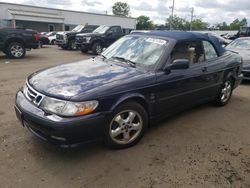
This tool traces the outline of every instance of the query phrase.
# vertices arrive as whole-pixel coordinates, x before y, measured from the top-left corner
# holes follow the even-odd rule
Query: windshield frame
[[[138,68],[140,68],[147,71],[154,72],[158,70],[161,70],[161,72],[166,65],[167,64],[167,60],[171,52],[172,48],[173,45],[174,47],[175,41],[174,39],[162,36],[159,36],[147,34],[143,34],[139,33],[141,34],[132,34],[124,36],[125,37],[129,37],[134,36],[148,38],[158,39],[165,40],[167,43],[163,52],[155,64],[151,65],[145,65],[137,63],[135,67]],[[111,58],[109,58],[106,60],[115,62],[115,60]],[[101,53],[102,57],[100,56],[102,59],[105,54]]]

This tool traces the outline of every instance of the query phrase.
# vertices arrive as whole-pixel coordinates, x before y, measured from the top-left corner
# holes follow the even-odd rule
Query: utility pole
[[[171,17],[170,30],[173,30],[173,22],[174,12],[175,0],[173,0],[173,3],[171,7],[169,7],[171,10]]]
[[[191,16],[190,27],[190,31],[192,31],[192,24],[194,16],[194,8],[192,6],[191,11]]]

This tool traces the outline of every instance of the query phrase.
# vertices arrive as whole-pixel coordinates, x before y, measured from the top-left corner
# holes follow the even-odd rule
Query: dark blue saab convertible
[[[242,79],[241,71],[242,67],[242,61],[241,57],[222,48],[218,40],[214,37],[209,35],[189,32],[166,32],[156,31],[154,32],[128,35],[120,39],[103,52],[100,56],[87,60],[62,65],[36,72],[28,77],[23,88],[17,92],[15,109],[17,115],[23,126],[27,127],[32,133],[44,140],[58,144],[63,147],[70,146],[102,137],[107,146],[114,148],[124,148],[136,144],[142,137],[149,125],[159,120],[182,110],[201,103],[212,101],[219,106],[226,105],[231,97],[233,89],[237,87]]]

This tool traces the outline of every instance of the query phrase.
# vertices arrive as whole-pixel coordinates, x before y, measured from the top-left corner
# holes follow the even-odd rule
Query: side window
[[[219,56],[217,55],[216,51],[211,43],[207,41],[203,41],[203,43],[205,54],[205,58],[206,60],[210,60],[215,58]]]
[[[114,34],[115,34],[115,35],[120,33],[120,28],[118,27],[113,27],[108,31],[111,32]]]
[[[190,65],[199,63],[203,63],[205,61],[205,57],[202,42],[200,41],[188,41],[184,42],[181,42],[177,43],[172,52],[171,55],[172,62],[177,59],[188,59],[190,63]]]

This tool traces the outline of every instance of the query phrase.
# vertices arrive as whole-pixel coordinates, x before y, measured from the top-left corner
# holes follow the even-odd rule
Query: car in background
[[[238,34],[239,37],[250,37],[250,27],[241,27]]]
[[[24,57],[26,53],[26,50],[34,49],[38,48],[40,37],[38,33],[36,31],[19,29],[5,28],[1,28],[0,31],[0,51],[4,52],[8,57],[12,58],[19,59]]]
[[[85,33],[77,34],[76,37],[76,44],[78,48],[80,48],[83,53],[85,53],[89,51],[90,50],[95,54],[99,54],[102,52],[103,48],[107,48],[109,46],[121,37],[124,36],[121,26],[108,26],[102,25],[97,28],[91,33]]]
[[[47,35],[43,35],[40,33],[39,47],[42,48],[44,44],[45,45],[46,45],[50,44],[49,37]]]
[[[56,44],[63,49],[74,50],[78,49],[77,48],[75,41],[75,38],[77,34],[82,33],[91,33],[99,26],[95,25],[78,25],[71,31],[58,32],[56,35]]]
[[[48,36],[49,42],[49,44],[54,45],[56,42],[56,35],[57,31],[52,31],[54,32],[50,32],[45,35]]]
[[[236,39],[227,46],[226,49],[232,51],[239,53],[239,55],[241,55],[243,59],[243,65],[242,69],[243,77],[244,80],[250,80],[250,37],[244,37]]]
[[[244,26],[242,27],[240,27],[240,29],[237,33],[237,34],[230,36],[229,39],[234,40],[241,37],[250,37],[250,27]]]
[[[89,59],[57,66],[33,73],[27,79],[24,87],[17,92],[15,106],[16,114],[22,125],[26,127],[35,135],[43,140],[57,144],[62,147],[70,147],[90,140],[102,138],[107,146],[114,148],[125,148],[136,144],[143,136],[149,125],[153,125],[157,121],[196,105],[212,101],[215,105],[224,106],[229,102],[233,91],[242,80],[241,69],[242,63],[239,55],[225,50],[215,37],[199,33],[153,31],[155,32],[124,36],[109,47],[99,56]]]
[[[129,33],[132,34],[145,33],[147,33],[151,31],[149,30],[133,30]]]
[[[39,34],[44,35],[45,35],[49,32],[42,32]]]

